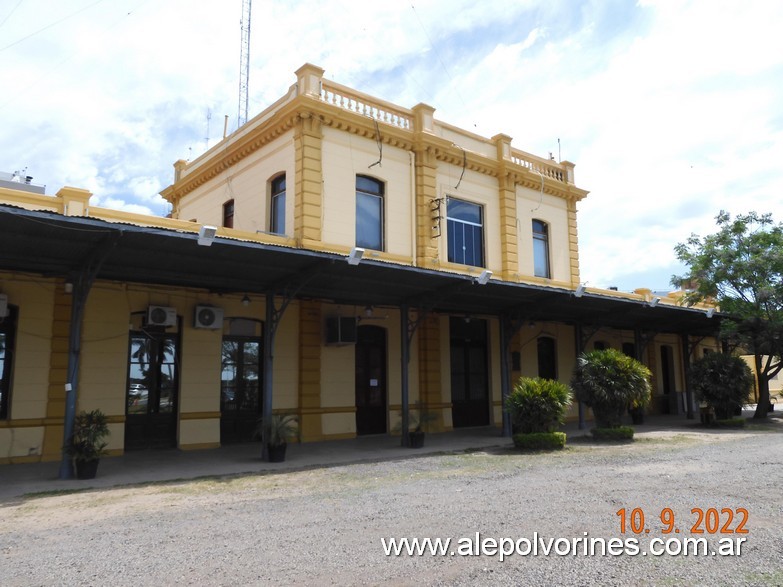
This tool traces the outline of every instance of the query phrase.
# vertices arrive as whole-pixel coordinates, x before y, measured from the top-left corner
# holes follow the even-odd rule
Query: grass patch
[[[733,418],[716,420],[711,424],[712,427],[717,428],[723,428],[734,429],[745,428],[746,424],[746,420],[741,417],[737,417]]]
[[[627,426],[621,426],[616,428],[595,428],[591,429],[591,432],[593,439],[601,441],[628,441],[633,440],[634,434],[634,429]]]

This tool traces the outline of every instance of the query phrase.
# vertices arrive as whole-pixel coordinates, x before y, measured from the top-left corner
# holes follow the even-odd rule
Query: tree
[[[576,398],[592,409],[599,428],[614,428],[621,426],[621,418],[629,406],[643,407],[649,402],[651,391],[650,379],[652,374],[649,369],[638,361],[615,349],[595,350],[582,354],[578,359],[571,382]]]
[[[726,318],[720,321],[720,338],[753,354],[760,398],[753,418],[766,418],[769,406],[769,382],[783,367],[781,356],[783,349],[783,224],[773,222],[772,215],[753,212],[733,218],[727,212],[721,211],[716,218],[719,231],[702,238],[694,234],[685,242],[674,247],[677,258],[690,269],[685,276],[672,276],[672,285],[689,287],[684,301],[690,305],[704,301],[716,301]]]

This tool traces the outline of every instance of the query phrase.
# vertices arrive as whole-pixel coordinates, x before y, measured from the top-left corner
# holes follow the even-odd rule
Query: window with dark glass
[[[550,337],[540,337],[537,342],[538,374],[539,378],[557,380],[557,363],[556,342],[554,338]]]
[[[272,180],[271,187],[270,232],[276,234],[285,234],[285,219],[286,197],[286,176],[283,174]]]
[[[533,238],[534,268],[534,275],[538,277],[551,278],[549,258],[549,242],[548,225],[540,220],[532,220]]]
[[[447,198],[448,262],[480,267],[484,267],[483,234],[483,208],[479,205],[453,198]]]
[[[234,199],[228,201],[223,204],[223,227],[232,228],[234,227]]]
[[[366,176],[357,175],[356,180],[356,246],[369,249],[384,250],[384,186],[382,182]]]
[[[223,338],[222,349],[221,403],[221,413],[243,411],[258,414],[261,408],[260,395],[260,359],[261,339],[253,337],[231,337]]]
[[[622,353],[632,358],[636,358],[636,344],[628,342],[622,342]]]
[[[15,308],[8,307],[6,317],[0,317],[0,419],[7,419],[9,415],[11,371],[13,362],[16,315]]]
[[[600,341],[595,341],[593,345],[595,351],[596,350],[605,350],[610,347],[608,343],[605,341],[598,340]]]

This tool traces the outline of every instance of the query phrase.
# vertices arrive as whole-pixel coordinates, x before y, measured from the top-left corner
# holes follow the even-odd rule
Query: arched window
[[[556,342],[553,337],[543,336],[537,339],[538,369],[538,374],[539,378],[557,380],[557,359]]]
[[[232,228],[234,227],[234,200],[232,199],[223,204],[223,227]]]
[[[550,264],[549,259],[549,234],[548,225],[542,221],[538,220],[532,220],[533,240],[534,266],[534,275],[538,277],[551,278]]]
[[[384,183],[367,176],[356,175],[356,246],[376,250],[384,250]]]
[[[285,220],[286,198],[286,176],[283,174],[272,180],[271,184],[270,227],[270,232],[276,234],[285,234]]]

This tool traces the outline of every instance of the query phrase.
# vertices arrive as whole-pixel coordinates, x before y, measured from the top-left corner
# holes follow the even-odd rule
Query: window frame
[[[222,222],[222,226],[226,228],[234,228],[235,202],[233,198],[224,202],[223,207]]]
[[[355,181],[355,246],[372,250],[385,251],[385,239],[386,235],[385,226],[385,183],[379,179],[371,176],[361,174],[357,174]],[[377,200],[378,210],[379,214],[377,230],[377,240],[371,242],[368,240],[361,241],[359,237],[360,233],[360,227],[364,231],[368,227],[361,225],[362,221],[360,215],[360,198],[372,198]],[[373,184],[378,188],[375,192],[360,187],[360,179]],[[379,247],[374,246],[378,243]]]
[[[287,181],[285,172],[273,177],[270,181],[269,232],[273,234],[286,235],[286,213],[287,191]],[[282,208],[280,208],[280,200],[282,200]],[[282,219],[279,218],[282,211]],[[282,189],[279,187],[282,183]]]
[[[552,278],[550,246],[550,232],[548,223],[539,219],[532,219],[532,225],[531,223],[533,242],[533,273],[535,277],[550,279]],[[542,275],[538,272],[540,250],[539,246],[543,246],[543,260],[545,267]],[[541,226],[542,230],[537,230],[537,224]]]
[[[476,267],[486,268],[486,245],[484,241],[485,237],[485,212],[483,204],[450,196],[446,196],[447,244],[447,262]],[[476,238],[475,231],[472,236],[474,244],[471,258],[468,257],[464,243],[462,249],[462,255],[457,255],[456,226],[461,225],[463,244],[465,241],[465,227],[469,226],[479,230],[479,238]],[[478,211],[479,219],[478,223],[450,216],[450,209],[452,201],[474,207]],[[477,253],[479,258],[477,262],[469,262]],[[476,243],[480,248],[477,252]]]

